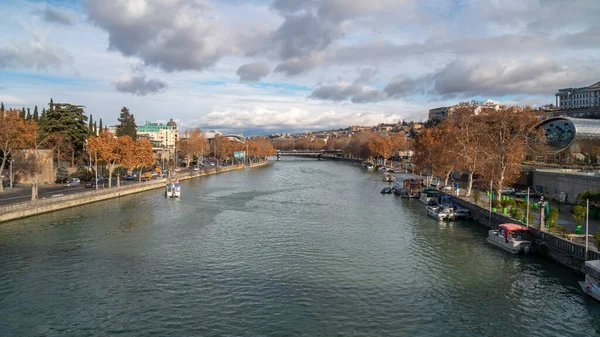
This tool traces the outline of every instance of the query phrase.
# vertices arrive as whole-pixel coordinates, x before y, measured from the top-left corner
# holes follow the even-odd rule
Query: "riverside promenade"
[[[574,221],[569,218],[570,214],[569,210],[570,206],[563,205],[563,209],[560,214],[558,222],[559,225],[569,229],[569,233],[565,237],[558,233],[550,233],[547,228],[541,229],[540,222],[540,210],[536,209],[530,209],[530,213],[534,215],[534,220],[529,225],[539,254],[547,258],[565,266],[577,272],[584,273],[584,261],[600,259],[600,253],[595,242],[592,237],[596,230],[600,225],[597,220],[590,220],[590,225],[588,241],[588,253],[585,252],[585,235],[572,235],[575,225]],[[514,223],[527,225],[521,221],[511,218],[509,214],[502,214],[500,210],[496,212],[490,212],[489,203],[489,198],[484,193],[480,193],[480,201],[476,204],[472,197],[467,197],[462,194],[458,195],[447,194],[452,196],[453,202],[462,207],[469,209],[474,220],[491,229],[495,229],[500,223]],[[582,231],[585,233],[585,224]]]
[[[59,210],[114,198],[160,188],[165,188],[166,183],[169,182],[169,178],[161,178],[131,185],[127,185],[118,187],[88,191],[61,196],[11,204],[0,207],[0,223],[21,218],[42,214]],[[181,181],[199,177],[223,173],[225,172],[244,169],[246,165],[240,164],[199,170],[177,175],[170,180],[175,179]],[[267,160],[250,164],[250,167],[258,167],[268,165],[270,161]]]

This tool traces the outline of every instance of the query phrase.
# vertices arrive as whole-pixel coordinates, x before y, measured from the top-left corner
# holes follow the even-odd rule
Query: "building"
[[[497,111],[501,108],[499,103],[492,100],[487,100],[482,104],[476,107],[474,111],[474,115],[485,114],[487,110],[488,111]]]
[[[559,89],[555,95],[556,97],[556,105],[560,110],[575,109],[596,107],[600,107],[600,82],[599,82],[587,87]]]
[[[167,124],[146,122],[146,124],[138,127],[136,132],[138,138],[146,138],[152,143],[154,152],[168,153],[169,156],[174,155],[176,143],[179,139],[179,130],[176,123],[171,119]]]
[[[429,111],[428,120],[431,121],[441,121],[448,117],[452,112],[452,108],[454,107],[441,107],[437,108],[431,109]]]
[[[562,152],[573,154],[594,155],[600,154],[600,120],[563,117],[554,117],[543,121],[537,126],[545,131],[546,140],[544,144],[548,147],[547,152],[556,154]]]

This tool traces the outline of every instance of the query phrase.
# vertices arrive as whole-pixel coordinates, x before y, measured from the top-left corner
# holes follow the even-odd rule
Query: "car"
[[[511,195],[515,194],[516,190],[514,188],[510,187],[506,188],[505,188],[500,191],[501,194],[506,195]]]
[[[132,175],[128,175],[123,179],[126,180],[134,180],[134,176]]]
[[[71,178],[63,185],[66,187],[70,187],[74,186],[79,185],[81,181],[80,180],[79,178]]]
[[[101,185],[104,186],[104,181],[105,179],[101,177],[100,176],[97,180],[97,182],[96,184],[96,180],[92,180],[85,184],[85,187],[88,188],[95,188],[97,184],[99,186]]]

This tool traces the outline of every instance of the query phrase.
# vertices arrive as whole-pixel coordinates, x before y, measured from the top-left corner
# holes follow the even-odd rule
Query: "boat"
[[[380,193],[383,194],[388,194],[392,193],[394,189],[389,187],[384,187],[386,188],[382,189]]]
[[[395,181],[395,177],[388,173],[385,173],[383,176],[383,181],[388,182],[393,182]]]
[[[439,197],[441,194],[438,190],[434,189],[426,188],[421,193],[420,198],[419,196],[419,201],[427,205],[431,205],[433,200],[434,201],[439,201]]]
[[[366,167],[368,171],[374,171],[374,168],[373,164],[369,163],[366,163],[365,166]]]
[[[401,194],[402,197],[407,198],[419,198],[421,194],[421,190],[423,186],[423,179],[419,179],[412,178],[403,180],[403,184]]]
[[[584,293],[588,294],[590,296],[600,302],[600,260],[591,260],[585,262],[585,271],[586,275],[585,277],[585,281],[579,283]]]
[[[470,217],[470,213],[469,209],[463,208],[456,206],[454,209],[454,215],[455,219],[467,219]]]
[[[179,198],[181,193],[181,187],[179,182],[174,182],[176,183],[167,183],[165,193],[165,197],[168,198]]]
[[[489,230],[488,233],[487,242],[503,249],[513,254],[528,254],[531,249],[531,233],[528,227],[517,224],[507,223],[498,225],[498,230]]]
[[[428,206],[426,207],[428,216],[430,216],[436,219],[441,220],[453,220],[454,218],[454,213],[452,209],[452,208],[441,206]]]

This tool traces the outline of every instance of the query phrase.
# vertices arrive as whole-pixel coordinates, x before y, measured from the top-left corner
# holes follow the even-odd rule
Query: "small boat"
[[[438,201],[441,194],[438,190],[434,189],[424,189],[421,193],[420,198],[419,196],[419,201],[427,205],[430,205],[433,200]]]
[[[487,242],[503,249],[513,254],[520,254],[518,253],[528,254],[531,249],[531,233],[528,227],[517,224],[508,223],[506,224],[502,224],[498,226],[498,230],[489,230],[488,233]]]
[[[421,189],[423,186],[423,179],[416,179],[412,178],[410,179],[405,179],[403,182],[402,190],[401,192],[401,196],[405,198],[419,198],[421,194]]]
[[[590,296],[600,302],[600,260],[585,261],[585,272],[586,274],[584,282],[579,282],[580,285],[583,291]]]
[[[165,193],[165,197],[168,198],[179,198],[181,193],[181,187],[179,182],[175,182],[177,183],[167,183]]]
[[[394,189],[389,187],[384,187],[386,188],[382,189],[380,193],[383,194],[388,194],[392,193]]]
[[[383,181],[388,182],[393,182],[395,181],[395,177],[387,173],[383,175]]]
[[[453,220],[454,218],[454,213],[452,209],[452,208],[441,206],[428,206],[426,207],[428,216],[430,216],[436,219],[441,220]]]
[[[368,171],[374,171],[374,168],[373,164],[369,163],[366,163],[365,166],[366,167]]]
[[[465,208],[461,208],[457,206],[454,209],[454,215],[455,219],[468,219],[470,216],[470,212],[469,210]]]

